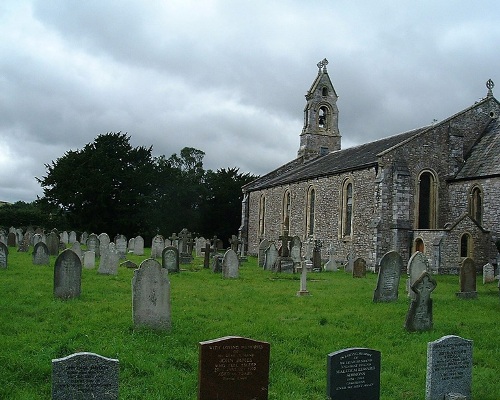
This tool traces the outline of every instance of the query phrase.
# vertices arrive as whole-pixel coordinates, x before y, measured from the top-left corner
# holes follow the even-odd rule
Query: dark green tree
[[[59,216],[62,215],[56,211],[58,210],[47,210],[46,208],[42,208],[36,201],[29,203],[19,201],[13,204],[5,204],[0,207],[0,225],[7,228],[11,226],[24,229],[29,226],[36,227],[42,227],[51,228],[56,226],[66,230],[66,218]]]
[[[69,151],[55,161],[46,165],[46,175],[37,179],[43,188],[44,196],[40,201],[46,206],[59,209],[68,219],[69,224],[76,229],[86,230],[90,232],[106,232],[110,234],[122,233],[128,236],[142,234],[146,229],[144,215],[154,190],[155,163],[151,153],[153,147],[131,147],[129,135],[119,132],[99,135],[93,142],[88,144],[81,150]]]

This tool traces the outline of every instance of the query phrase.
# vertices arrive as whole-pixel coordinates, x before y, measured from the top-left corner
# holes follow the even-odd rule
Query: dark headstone
[[[81,293],[81,286],[82,264],[80,259],[76,253],[69,249],[66,249],[58,256],[55,262],[54,273],[54,296],[63,299],[67,299],[79,297]]]
[[[415,298],[411,302],[406,318],[405,325],[406,330],[411,332],[416,331],[424,331],[431,330],[433,326],[433,315],[431,293],[437,286],[436,282],[428,272],[424,272],[421,276],[411,287],[411,288],[415,295]]]
[[[449,394],[465,396],[466,397],[447,397],[459,399],[460,398],[471,399],[472,371],[472,354],[473,342],[455,335],[448,335],[428,344],[427,353],[426,400],[442,400],[445,396]]]
[[[380,374],[381,354],[379,351],[365,348],[350,348],[330,353],[327,357],[327,398],[334,400],[380,400]]]
[[[320,272],[322,269],[321,253],[322,241],[318,240],[314,240],[314,244],[312,260],[313,265],[312,266],[313,271],[318,272]]]
[[[402,267],[403,267],[403,261],[401,256],[395,250],[387,253],[382,257],[378,274],[377,286],[374,292],[373,302],[387,302],[396,301],[398,298],[398,291]]]
[[[118,399],[119,361],[91,353],[81,352],[83,353],[76,353],[66,357],[52,360],[52,400],[82,400],[87,399],[114,400]]]
[[[179,272],[179,252],[177,248],[172,246],[168,246],[163,249],[162,254],[162,267],[167,269],[169,273],[174,273]]]
[[[223,256],[219,254],[215,254],[212,258],[212,271],[215,273],[221,273],[222,271],[222,262]]]
[[[54,256],[59,254],[59,237],[57,233],[53,232],[52,232],[47,236],[46,240],[49,251],[49,254]]]
[[[353,277],[357,278],[361,278],[366,276],[366,261],[362,258],[358,258],[354,261],[353,268]]]
[[[199,378],[198,400],[268,400],[269,371],[270,343],[239,337],[225,337],[199,343],[200,347],[199,358]]]
[[[473,259],[469,258],[465,258],[462,263],[460,270],[460,292],[457,292],[456,295],[461,298],[477,298],[476,283],[476,270],[475,265]]]
[[[210,241],[207,240],[205,243],[205,247],[201,248],[201,253],[205,254],[204,255],[204,268],[207,268],[207,270],[210,266],[210,257],[211,255],[214,251],[216,251],[211,248]]]
[[[9,232],[8,236],[7,237],[7,246],[10,247],[16,247],[17,243],[17,238],[15,232]]]

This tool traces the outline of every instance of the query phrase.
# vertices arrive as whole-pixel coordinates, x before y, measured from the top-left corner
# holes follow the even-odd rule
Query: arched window
[[[328,110],[326,106],[321,106],[319,110],[318,125],[319,128],[327,128],[328,116]]]
[[[306,213],[306,236],[309,236],[314,234],[314,229],[315,209],[315,204],[316,200],[315,195],[315,191],[313,187],[310,187],[307,194]]]
[[[322,96],[328,96],[328,89],[327,87],[323,87],[322,90]]]
[[[285,231],[289,232],[290,230],[290,220],[291,200],[291,195],[289,190],[286,190],[283,197],[283,231]]]
[[[418,182],[418,186],[417,219],[416,217],[417,225],[417,229],[436,229],[437,203],[437,183],[434,174],[429,171],[425,171],[420,174]]]
[[[474,220],[480,224],[482,224],[482,192],[479,186],[474,186],[471,191],[470,194],[469,210],[469,214]]]
[[[340,230],[342,237],[352,236],[352,230],[353,208],[353,185],[350,180],[346,180],[343,185],[342,191],[341,216],[341,230]]]
[[[423,240],[421,238],[417,238],[414,243],[415,249],[415,251],[420,251],[418,252],[424,253],[425,248]]]
[[[266,199],[265,195],[261,195],[260,199],[259,208],[259,235],[262,236],[265,234],[265,224],[266,204]]]
[[[472,242],[470,234],[466,233],[465,233],[461,236],[460,241],[460,257],[472,257],[471,251],[472,249]]]

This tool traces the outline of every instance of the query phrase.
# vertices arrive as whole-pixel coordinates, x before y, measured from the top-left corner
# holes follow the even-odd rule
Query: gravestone
[[[88,237],[89,236],[87,232],[86,231],[82,233],[80,237],[80,243],[84,244],[86,245]]]
[[[381,353],[376,350],[365,348],[348,348],[328,354],[327,359],[327,398],[333,400],[380,400],[380,381]]]
[[[135,245],[135,238],[130,238],[128,242],[128,252],[133,253]]]
[[[86,244],[87,244],[87,250],[93,251],[95,255],[95,257],[99,257],[100,253],[99,254],[100,249],[100,245],[98,236],[93,233],[88,236]]]
[[[95,266],[95,252],[92,250],[87,250],[83,255],[83,267],[86,269],[93,269]]]
[[[441,338],[433,342],[429,342],[427,348],[427,364],[426,383],[425,400],[441,400],[448,395],[460,395],[466,397],[453,397],[449,396],[446,398],[461,399],[459,398],[471,399],[472,374],[473,363],[472,359],[473,341],[461,338],[460,336],[448,335]]]
[[[302,253],[301,255],[302,247],[302,243],[299,237],[298,236],[294,236],[291,243],[290,256],[293,262],[294,266],[294,271],[296,271],[298,267],[300,267],[302,260]]]
[[[225,278],[232,278],[234,279],[239,277],[239,259],[237,253],[232,249],[228,249],[223,257],[222,264],[222,276]]]
[[[162,257],[162,253],[164,248],[165,248],[165,243],[164,239],[162,235],[157,235],[152,239],[151,254],[151,258],[158,258]]]
[[[204,237],[200,237],[195,239],[195,253],[196,257],[202,257],[203,255],[202,249],[205,247],[206,240]]]
[[[52,400],[82,400],[86,399],[117,400],[119,392],[119,360],[108,358],[93,353],[81,352],[62,358],[52,360]]]
[[[354,278],[361,278],[366,276],[366,261],[362,258],[357,258],[354,262],[353,267],[353,269],[352,273]]]
[[[141,256],[144,255],[144,240],[141,236],[137,236],[134,241],[134,245],[133,254]]]
[[[321,249],[323,244],[321,240],[314,240],[313,254],[312,259],[312,267],[313,271],[318,272],[322,271]]]
[[[258,250],[258,264],[260,267],[264,267],[265,263],[265,253],[268,248],[270,244],[270,242],[266,239],[264,239],[260,242]]]
[[[229,245],[230,243],[230,248],[236,253],[238,253],[239,245],[242,243],[238,236],[233,234],[229,240],[228,238]]]
[[[119,257],[122,260],[126,258],[127,250],[127,240],[125,236],[121,234],[120,234],[115,237],[114,241],[115,243],[115,247]]]
[[[60,241],[66,245],[69,243],[69,236],[67,231],[63,231],[60,236]]]
[[[99,257],[105,257],[105,253],[109,251],[109,245],[111,242],[109,235],[106,233],[102,233],[98,236],[99,242]]]
[[[264,269],[267,270],[272,270],[275,262],[277,259],[279,254],[275,244],[272,242],[269,246],[265,251],[264,262]]]
[[[490,263],[488,263],[483,266],[483,285],[488,283],[492,283],[495,282],[495,277],[494,268],[492,264]]]
[[[191,263],[193,259],[192,256],[192,246],[193,242],[191,233],[184,227],[179,234],[180,242],[180,264],[187,264]]]
[[[222,262],[223,256],[217,253],[212,257],[212,266],[211,268],[213,273],[221,273],[222,271]]]
[[[8,248],[4,243],[0,242],[0,268],[7,268],[8,264]]]
[[[55,256],[59,254],[59,239],[58,235],[54,232],[51,232],[47,237],[47,243],[46,243],[49,250],[49,254],[53,256]]]
[[[9,232],[8,236],[7,237],[7,246],[10,247],[16,247],[17,245],[17,237],[15,233],[16,232]]]
[[[335,259],[335,254],[333,246],[333,244],[330,244],[328,250],[328,260],[325,264],[324,267],[325,271],[329,271],[334,272],[338,271],[338,267],[337,263]]]
[[[406,330],[411,332],[418,331],[427,331],[432,329],[433,325],[433,314],[431,293],[437,286],[436,282],[428,272],[424,272],[418,280],[413,284],[411,288],[415,295],[414,299],[411,301],[406,318],[405,325]]]
[[[34,265],[49,265],[50,260],[49,251],[49,250],[46,244],[42,242],[37,242],[39,243],[35,244],[34,249],[32,254],[33,262]]]
[[[401,273],[403,266],[403,261],[401,256],[395,251],[390,251],[383,256],[380,262],[380,267],[378,273],[377,285],[373,297],[373,302],[388,302],[397,301],[398,297],[398,291]]]
[[[44,241],[42,235],[43,234],[37,233],[33,235],[33,245],[34,247],[37,243],[42,242]]]
[[[7,245],[7,235],[5,231],[0,229],[0,242],[6,245]]]
[[[68,243],[71,244],[72,244],[77,241],[77,236],[75,231],[70,231],[68,235]]]
[[[268,400],[270,346],[269,343],[236,336],[229,336],[199,343],[198,400]]]
[[[415,294],[411,289],[412,285],[419,279],[424,272],[430,272],[429,264],[427,259],[423,253],[417,251],[413,254],[408,262],[407,270],[408,276],[407,285],[408,297],[414,299]]]
[[[162,267],[167,269],[168,273],[174,273],[179,272],[179,252],[177,248],[172,246],[168,246],[163,249],[162,256]]]
[[[170,283],[167,269],[162,267],[155,259],[146,259],[140,265],[138,269],[134,270],[134,274],[132,280],[132,299],[133,319],[134,327],[145,327],[160,330],[167,330],[171,328]]]
[[[467,299],[477,298],[476,283],[476,270],[475,265],[473,259],[469,258],[465,258],[462,263],[460,270],[460,292],[456,293],[457,297]]]
[[[132,269],[137,269],[138,267],[138,265],[134,262],[130,260],[123,261],[125,262],[120,263],[120,267]]]
[[[26,234],[25,234],[20,242],[18,249],[18,252],[28,252],[32,239],[32,235],[30,232],[26,232]]]
[[[101,246],[101,252],[102,250],[98,271],[98,273],[102,274],[113,275],[118,275],[119,260],[119,256],[117,250],[116,252],[115,244],[111,242],[105,250],[103,246]]]
[[[70,248],[78,255],[81,260],[82,258],[82,253],[81,244],[77,241],[73,241]]]
[[[210,258],[211,254],[215,252],[215,250],[211,248],[211,245],[209,240],[206,240],[205,245],[205,247],[201,249],[201,251],[204,255],[204,268],[210,268]]]
[[[81,293],[81,286],[82,264],[80,259],[77,254],[70,249],[67,249],[59,254],[55,262],[54,273],[54,296],[61,299],[67,299],[79,297]]]

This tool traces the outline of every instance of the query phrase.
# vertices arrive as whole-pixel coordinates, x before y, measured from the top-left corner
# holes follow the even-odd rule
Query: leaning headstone
[[[237,253],[232,249],[228,249],[223,257],[222,264],[222,276],[225,278],[239,278],[239,259]]]
[[[8,262],[8,248],[4,243],[0,242],[0,268],[7,268]]]
[[[453,335],[447,335],[433,342],[429,342],[427,348],[427,364],[425,400],[462,399],[471,399],[472,374],[473,365],[472,360],[473,340],[469,340]]]
[[[353,268],[353,277],[356,278],[361,278],[366,276],[366,261],[362,258],[358,258],[354,261]]]
[[[333,400],[380,400],[380,381],[381,359],[381,353],[376,350],[365,348],[348,348],[328,354],[327,359],[327,398]]]
[[[63,299],[67,299],[79,297],[81,293],[81,286],[82,264],[80,259],[77,254],[70,249],[67,249],[60,253],[55,262],[54,273],[54,296]]]
[[[33,260],[33,264],[36,265],[49,265],[50,258],[49,254],[49,250],[46,244],[42,242],[37,242],[39,243],[35,244],[34,249],[32,254]]]
[[[408,262],[407,270],[408,276],[407,285],[408,297],[414,300],[414,293],[411,289],[412,285],[419,279],[424,272],[430,272],[428,260],[423,253],[417,251],[413,254]]]
[[[52,360],[52,400],[87,399],[117,400],[119,391],[119,360],[108,358],[93,353],[81,352],[62,358]]]
[[[82,233],[80,237],[80,243],[85,244],[87,243],[88,236],[89,236],[87,232],[86,231]]]
[[[414,299],[411,301],[406,318],[405,325],[406,330],[411,332],[416,331],[427,331],[432,329],[433,325],[433,314],[431,293],[437,286],[436,282],[428,272],[424,272],[418,280],[413,284],[411,288],[415,295]]]
[[[490,263],[488,263],[483,266],[483,284],[491,283],[495,282],[495,277],[494,268],[492,264]]]
[[[132,261],[131,260],[127,260],[121,263],[120,262],[120,267],[122,267],[130,269],[137,269],[138,267],[138,265]]]
[[[477,298],[476,283],[476,270],[475,265],[473,259],[469,258],[465,258],[462,263],[460,270],[460,292],[456,293],[457,297],[468,299]]]
[[[151,252],[151,258],[158,258],[162,257],[162,253],[165,246],[165,244],[164,239],[162,235],[157,235],[152,239]]]
[[[51,232],[47,237],[47,243],[46,243],[48,247],[50,255],[58,255],[59,253],[59,239],[58,235],[54,232]]]
[[[384,255],[380,261],[380,266],[378,274],[377,286],[374,292],[373,298],[373,302],[387,302],[396,301],[398,298],[398,291],[401,273],[403,266],[403,260],[397,251],[390,251]]]
[[[167,269],[168,273],[174,273],[179,272],[179,251],[176,247],[168,246],[163,249],[162,256],[162,267]]]
[[[85,252],[83,256],[83,267],[86,269],[93,269],[95,266],[95,253],[93,250],[89,250]]]
[[[269,246],[265,251],[264,264],[264,269],[267,270],[272,270],[275,263],[279,255],[278,251],[275,244],[272,242]]]
[[[167,330],[171,328],[170,288],[170,283],[167,269],[163,268],[155,259],[146,259],[140,265],[138,269],[134,270],[134,275],[132,281],[132,298],[133,322],[135,327],[146,327],[161,330]]]
[[[141,236],[137,236],[134,241],[134,245],[133,254],[141,256],[144,255],[144,240]]]
[[[198,400],[268,400],[270,347],[269,343],[241,337],[229,336],[199,343],[198,394]]]
[[[265,259],[265,252],[269,246],[271,244],[270,243],[267,239],[263,239],[260,243],[259,245],[258,252],[258,264],[260,267],[264,267]]]

